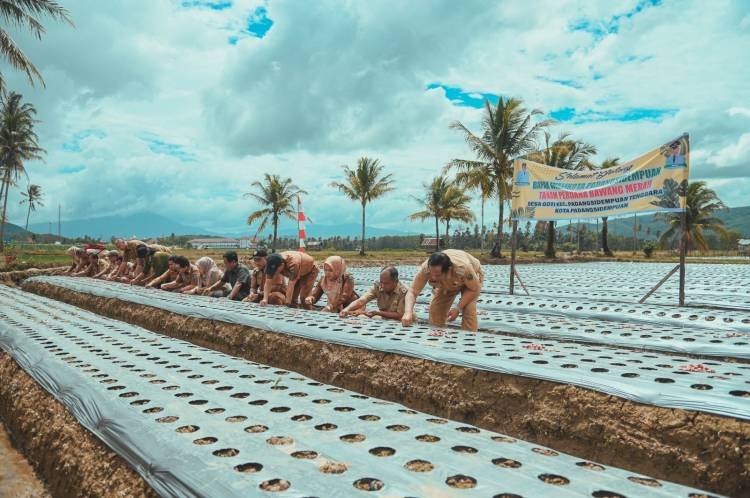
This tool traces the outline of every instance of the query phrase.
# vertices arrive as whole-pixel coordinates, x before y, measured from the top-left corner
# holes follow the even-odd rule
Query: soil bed
[[[68,411],[19,367],[7,353],[0,351],[0,418],[13,438],[16,445],[26,456],[38,475],[46,482],[49,494],[56,497],[108,497],[119,496],[153,498],[158,496],[129,465],[82,427]],[[17,496],[42,497],[48,494],[2,494],[6,490],[0,485],[0,496]]]
[[[468,423],[547,446],[581,457],[667,480],[733,496],[750,495],[750,423],[705,413],[648,406],[574,386],[460,367],[394,354],[343,346],[264,331],[245,326],[184,316],[151,307],[76,292],[47,284],[28,282],[23,286],[27,290],[202,346],[275,367],[295,371],[320,381],[399,403],[439,416]]]
[[[29,463],[12,445],[9,436],[1,422],[0,424],[0,496],[4,497],[25,498],[46,498],[50,496],[42,482],[38,479]]]

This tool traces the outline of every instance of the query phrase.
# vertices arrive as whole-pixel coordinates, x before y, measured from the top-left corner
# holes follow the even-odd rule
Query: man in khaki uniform
[[[127,241],[127,242],[122,239],[118,239],[114,242],[117,249],[122,252],[123,260],[118,271],[117,276],[121,276],[125,273],[129,262],[136,263],[137,261],[137,247],[140,245],[145,245],[145,243],[139,240],[135,239]]]
[[[365,316],[369,318],[401,320],[405,310],[405,299],[408,289],[400,282],[397,269],[390,265],[382,270],[380,276],[380,282],[375,284],[361,297],[342,310],[340,314],[341,317],[354,316]],[[367,311],[366,306],[371,300],[376,300],[378,308],[377,310]]]
[[[73,276],[78,276],[93,277],[101,272],[105,271],[108,267],[108,263],[103,259],[99,258],[99,251],[95,249],[88,249],[87,251],[88,265],[81,271],[73,274]]]
[[[285,251],[280,253],[276,253],[269,255],[266,261],[265,272],[266,278],[264,286],[264,297],[259,304],[266,307],[269,303],[266,297],[271,295],[278,276],[280,275],[289,279],[287,283],[285,303],[292,307],[302,307],[306,309],[311,309],[312,305],[305,304],[303,299],[310,294],[315,283],[319,270],[313,258],[307,254],[295,251]]]
[[[175,258],[177,269],[177,275],[174,281],[167,283],[161,285],[161,289],[170,291],[179,292],[190,290],[198,285],[200,280],[200,272],[196,265],[190,263],[187,257],[180,255]]]
[[[158,289],[162,289],[162,285],[172,283],[177,279],[179,272],[179,267],[177,264],[177,260],[178,256],[172,255],[168,257],[167,270],[163,273],[149,282],[145,287],[153,287]]]
[[[480,294],[483,282],[483,272],[479,261],[465,251],[448,249],[441,252],[434,253],[422,265],[414,279],[405,300],[406,309],[402,319],[402,324],[409,327],[414,321],[414,308],[417,297],[428,282],[433,288],[433,296],[429,310],[429,323],[433,325],[444,326],[447,320],[452,322],[460,315],[462,319],[462,330],[478,331],[476,302]],[[451,308],[457,294],[462,294],[456,308]]]

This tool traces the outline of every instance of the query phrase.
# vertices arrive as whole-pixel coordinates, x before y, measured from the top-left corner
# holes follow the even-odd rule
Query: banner
[[[685,207],[688,181],[689,161],[689,138],[686,134],[629,162],[605,169],[570,170],[555,168],[527,160],[515,160],[514,165],[511,218],[518,220],[557,220],[614,216],[637,212],[645,213],[682,211]]]

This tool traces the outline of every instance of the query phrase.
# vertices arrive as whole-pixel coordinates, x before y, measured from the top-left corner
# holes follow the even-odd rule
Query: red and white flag
[[[302,205],[301,197],[297,194],[298,208],[298,224],[299,252],[305,252],[305,247],[306,233],[305,226],[307,219],[304,213]]]

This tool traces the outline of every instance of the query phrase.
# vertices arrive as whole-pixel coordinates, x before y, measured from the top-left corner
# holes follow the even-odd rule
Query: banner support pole
[[[514,289],[516,270],[515,266],[516,262],[517,231],[517,227],[518,221],[514,219],[512,222],[511,250],[510,276],[509,287],[509,294],[514,296]]]
[[[687,238],[686,228],[687,222],[686,218],[687,214],[687,192],[685,192],[685,205],[681,214],[681,229],[679,269],[679,295],[678,304],[680,307],[685,306],[686,260],[687,244]],[[683,135],[689,144],[689,135],[686,131]],[[685,181],[689,173],[688,165],[686,165],[686,170]]]

